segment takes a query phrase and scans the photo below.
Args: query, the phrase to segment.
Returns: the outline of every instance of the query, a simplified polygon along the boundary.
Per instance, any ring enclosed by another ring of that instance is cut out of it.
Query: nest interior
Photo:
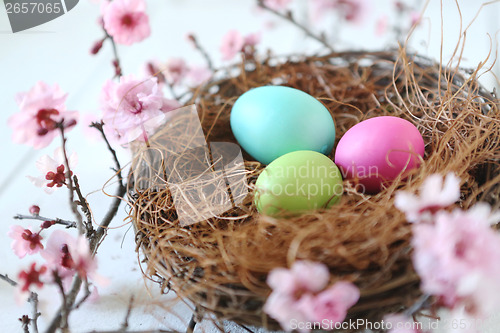
[[[180,226],[169,188],[130,189],[131,217],[136,231],[137,241],[147,260],[146,275],[160,281],[164,289],[173,289],[179,297],[193,303],[201,314],[208,312],[220,319],[227,319],[239,323],[275,329],[280,327],[261,310],[270,291],[266,283],[267,274],[276,267],[289,267],[295,260],[310,260],[326,264],[330,269],[332,285],[337,280],[350,280],[361,289],[361,299],[349,312],[348,317],[378,320],[385,313],[404,309],[412,305],[420,295],[418,278],[411,264],[411,227],[393,204],[395,190],[405,190],[415,192],[428,174],[453,172],[463,179],[460,206],[466,208],[480,200],[498,204],[500,190],[499,149],[500,119],[497,100],[476,82],[476,71],[465,76],[460,69],[441,67],[428,59],[398,51],[372,53],[356,52],[337,53],[322,57],[292,57],[282,61],[270,58],[261,62],[251,59],[241,64],[236,72],[198,88],[189,103],[196,103],[207,142],[236,142],[231,132],[229,118],[232,105],[241,94],[254,87],[280,84],[303,90],[321,101],[331,113],[336,125],[336,142],[356,123],[375,116],[390,115],[407,119],[417,126],[425,141],[425,157],[420,167],[410,172],[407,178],[399,179],[376,195],[366,195],[357,192],[352,184],[345,181],[345,193],[340,203],[326,210],[315,211],[293,218],[277,219],[260,215],[252,204],[254,183],[263,166],[244,155],[250,192],[241,206],[234,207],[220,216],[188,226]]]

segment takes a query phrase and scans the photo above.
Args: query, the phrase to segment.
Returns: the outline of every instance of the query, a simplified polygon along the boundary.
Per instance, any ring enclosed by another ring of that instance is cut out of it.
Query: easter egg
[[[361,186],[359,190],[368,193],[376,193],[381,190],[383,184],[389,184],[401,174],[419,166],[420,158],[424,156],[424,140],[416,127],[408,121],[401,118],[390,116],[381,116],[362,121],[351,128],[343,135],[337,146],[335,154],[335,162],[346,179],[357,179]]]
[[[272,216],[279,216],[294,215],[321,208],[326,208],[338,202],[343,192],[343,186],[341,172],[331,159],[320,153],[313,151],[295,151],[277,158],[266,167],[259,176],[256,183],[255,203],[258,211],[264,214]]]
[[[277,158],[287,153],[300,150],[312,150],[326,155],[330,153],[333,147],[335,139],[335,125],[332,117],[324,105],[312,96],[304,92],[293,88],[281,86],[263,86],[247,91],[238,98],[232,108],[230,118],[231,129],[240,146],[255,159],[264,164],[268,164]]]

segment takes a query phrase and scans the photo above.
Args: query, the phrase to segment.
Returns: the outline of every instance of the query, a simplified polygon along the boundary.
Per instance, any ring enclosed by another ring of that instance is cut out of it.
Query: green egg
[[[294,215],[322,208],[327,208],[339,201],[343,192],[342,176],[339,169],[330,158],[318,152],[302,150],[288,153],[276,159],[267,166],[258,177],[256,184],[255,203],[258,211],[263,214],[273,216],[281,216]]]

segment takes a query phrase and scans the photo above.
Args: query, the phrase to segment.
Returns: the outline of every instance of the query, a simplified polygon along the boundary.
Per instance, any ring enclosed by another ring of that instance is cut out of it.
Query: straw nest
[[[276,219],[259,214],[252,203],[254,183],[263,166],[243,154],[250,191],[242,205],[230,209],[220,216],[187,226],[180,226],[170,190],[165,186],[131,187],[129,192],[131,205],[130,215],[136,231],[136,239],[147,260],[145,275],[161,282],[163,290],[172,289],[181,298],[195,305],[200,316],[206,313],[242,324],[277,329],[279,325],[262,311],[262,307],[271,291],[266,282],[267,274],[276,267],[290,267],[295,260],[309,260],[327,264],[331,274],[330,283],[340,280],[350,280],[361,289],[361,300],[348,312],[348,318],[363,318],[375,321],[388,312],[397,312],[409,307],[420,297],[419,280],[412,267],[410,242],[411,228],[404,215],[394,207],[394,195],[397,190],[416,191],[428,174],[455,172],[462,180],[460,206],[466,208],[480,200],[495,204],[499,202],[500,185],[499,158],[500,116],[496,97],[484,90],[476,81],[477,71],[466,72],[458,68],[442,67],[426,58],[399,51],[373,53],[355,52],[337,53],[322,57],[292,57],[281,61],[270,58],[260,62],[253,59],[247,60],[232,72],[197,89],[188,104],[196,103],[207,142],[223,141],[236,142],[231,132],[229,120],[232,105],[241,94],[254,87],[277,84],[289,86],[302,90],[317,98],[327,107],[336,123],[336,143],[347,130],[360,121],[376,116],[391,115],[407,119],[417,126],[426,144],[424,162],[405,179],[400,179],[378,194],[369,196],[356,192],[353,185],[345,181],[345,193],[340,203],[329,209],[311,212],[294,218]],[[152,166],[143,163],[142,169]]]

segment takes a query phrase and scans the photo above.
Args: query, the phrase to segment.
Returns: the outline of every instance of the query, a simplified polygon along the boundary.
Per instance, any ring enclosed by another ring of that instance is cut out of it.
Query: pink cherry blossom
[[[256,32],[258,33],[251,33],[245,36],[244,39],[244,45],[247,46],[255,46],[259,43],[260,43],[262,37],[260,32]]]
[[[292,325],[293,321],[299,322],[303,323],[309,321],[306,315],[298,305],[297,307],[297,300],[293,297],[287,294],[282,294],[277,292],[273,292],[267,299],[265,305],[264,303],[263,311],[280,323],[280,325],[286,332],[291,332],[294,327]],[[307,332],[310,330],[297,330],[300,332]]]
[[[476,215],[456,209],[451,213],[441,211],[436,214],[434,224],[428,224],[422,223],[414,225],[412,244],[414,249],[413,260],[415,269],[421,278],[421,289],[425,292],[440,297],[443,304],[452,308],[459,304],[466,304],[471,310],[479,315],[484,315],[492,311],[500,305],[500,287],[496,281],[500,280],[500,261],[496,258],[500,250],[500,235],[490,227],[491,220],[484,217],[484,207],[472,209],[477,213],[482,211],[482,214]]]
[[[97,263],[90,251],[89,244],[86,238],[80,234],[76,239],[65,231],[59,230],[54,230],[47,241],[46,248],[41,253],[42,257],[46,260],[47,267],[52,271],[56,271],[62,280],[77,274],[83,279],[101,279],[97,273]]]
[[[263,3],[270,8],[276,10],[283,10],[287,9],[291,2],[291,0],[264,0]]]
[[[423,325],[414,321],[410,318],[403,314],[390,314],[385,316],[383,320],[385,324],[384,327],[389,328],[388,333],[423,333],[420,329]]]
[[[211,70],[204,66],[192,66],[189,70],[186,77],[187,81],[187,84],[191,87],[195,87],[200,85],[210,80],[213,74]]]
[[[304,295],[299,302],[299,306],[306,315],[309,321],[320,322],[325,320],[331,323],[343,322],[347,314],[347,310],[355,304],[359,300],[360,292],[358,288],[352,283],[344,281],[339,281],[332,286],[316,295]]]
[[[48,155],[41,156],[36,162],[36,168],[40,171],[41,175],[37,177],[27,176],[27,177],[35,186],[43,188],[47,194],[51,194],[55,188],[60,187],[66,182],[66,178],[65,161],[63,151],[61,147],[55,149],[52,157]],[[72,171],[75,168],[78,162],[77,154],[74,152],[68,156],[69,167]]]
[[[273,269],[269,274],[267,280],[268,285],[276,292],[287,294],[294,294],[298,295],[307,292],[319,292],[327,285],[329,278],[329,272],[327,267],[323,264],[303,260],[305,261],[297,261],[292,265],[291,269],[279,268]]]
[[[301,299],[313,295],[326,287],[329,279],[329,273],[328,269],[324,264],[307,261],[296,261],[290,269],[280,268],[273,269],[269,274],[267,280],[268,285],[273,289],[264,306],[264,311],[269,315],[279,322],[283,329],[290,331],[292,330],[292,319],[302,322],[311,320],[301,307]],[[308,330],[301,330],[302,333]]]
[[[44,148],[49,145],[52,141],[59,134],[56,124],[64,120],[64,126],[68,130],[74,126],[78,117],[77,112],[71,111],[66,111],[65,101],[67,95],[62,92],[57,84],[50,86],[44,82],[39,81],[28,92],[24,92],[17,94],[16,101],[21,111],[11,116],[8,121],[8,125],[14,130],[12,138],[15,143],[27,144],[32,146],[36,149]]]
[[[13,239],[11,246],[15,254],[20,258],[37,253],[44,248],[41,242],[43,238],[39,233],[34,231],[31,227],[25,228],[21,226],[17,225],[10,226],[10,230],[7,235]]]
[[[422,18],[420,12],[414,11],[413,10],[410,14],[411,26],[412,26],[420,24]]]
[[[409,222],[430,221],[432,217],[438,210],[449,206],[456,202],[460,197],[460,179],[452,173],[446,175],[443,184],[443,177],[438,174],[431,175],[426,178],[419,190],[420,192],[418,196],[409,192],[401,191],[397,192],[394,203],[397,208],[405,213]]]
[[[22,293],[23,292],[28,292],[32,284],[36,285],[39,288],[43,287],[44,284],[42,280],[40,280],[41,276],[46,272],[46,268],[43,264],[38,270],[36,267],[36,263],[33,263],[30,267],[30,269],[25,271],[21,271],[18,276],[19,280],[18,285]]]
[[[220,49],[222,56],[222,60],[230,60],[234,58],[243,48],[245,44],[244,43],[244,39],[240,32],[236,30],[230,30],[224,35]]]
[[[111,37],[112,36],[115,42],[120,44],[129,45],[146,39],[150,34],[149,18],[145,11],[146,9],[146,4],[144,0],[115,0],[111,1],[104,1],[101,7],[101,11],[103,19],[104,27]]]
[[[331,12],[335,12],[339,15],[346,21],[351,23],[358,24],[362,22],[368,11],[369,2],[366,0],[312,0],[311,3],[312,8],[311,11],[312,15],[312,20],[315,21],[320,20],[326,13]]]
[[[181,83],[184,79],[188,73],[189,69],[185,61],[181,58],[170,58],[167,62],[165,68],[164,74],[168,82],[172,85],[177,85]]]
[[[383,15],[377,19],[375,29],[375,33],[377,36],[381,36],[387,32],[388,26],[388,21],[389,19],[387,15]]]
[[[101,107],[103,112],[104,128],[107,134],[121,143],[125,144],[137,139],[142,140],[146,140],[148,136],[152,134],[157,127],[164,123],[166,119],[166,112],[170,111],[180,106],[178,102],[164,98],[162,92],[159,90],[156,77],[144,80],[137,79],[132,76],[122,76],[119,83],[108,80],[103,87],[101,95]]]

